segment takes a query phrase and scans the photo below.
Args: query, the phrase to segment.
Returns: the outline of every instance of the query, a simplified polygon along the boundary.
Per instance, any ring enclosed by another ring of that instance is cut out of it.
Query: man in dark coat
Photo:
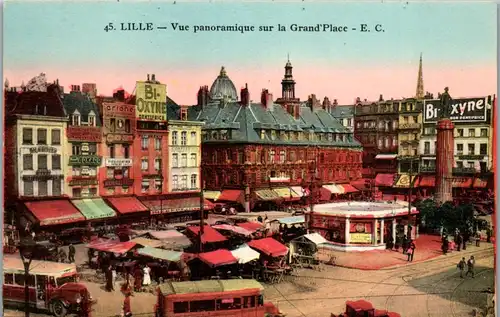
[[[107,291],[109,292],[114,291],[113,279],[112,272],[112,267],[109,265],[108,265],[104,268],[105,272],[106,290]]]
[[[134,290],[136,291],[140,291],[142,288],[142,284],[143,272],[140,266],[136,266],[133,273],[134,277]]]
[[[71,244],[70,243],[68,250],[69,250],[68,255],[69,264],[70,263],[74,263],[75,261],[75,257],[76,251],[75,247]]]

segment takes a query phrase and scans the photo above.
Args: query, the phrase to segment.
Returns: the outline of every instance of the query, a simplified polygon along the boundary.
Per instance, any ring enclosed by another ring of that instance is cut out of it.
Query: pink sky
[[[395,67],[367,67],[361,64],[358,69],[350,65],[330,67],[294,67],[293,73],[296,83],[296,95],[302,100],[307,99],[308,95],[313,94],[321,100],[327,95],[331,101],[336,98],[340,104],[352,104],[356,97],[376,101],[381,93],[387,99],[414,96],[417,78],[418,64],[412,62],[412,65]],[[494,65],[454,67],[448,66],[426,66],[424,61],[424,89],[436,94],[448,86],[452,97],[479,96],[497,93],[497,70]],[[136,80],[145,80],[148,71],[128,68],[125,76],[123,70],[101,69],[96,70],[82,69],[75,69],[70,73],[65,69],[40,69],[5,71],[4,76],[8,78],[11,86],[19,86],[22,81],[26,82],[41,72],[45,72],[50,82],[58,78],[67,93],[69,85],[92,82],[97,84],[98,94],[111,95],[113,90],[120,86],[129,92],[133,92]],[[195,104],[197,91],[200,85],[211,85],[219,73],[220,66],[203,69],[176,69],[160,68],[154,71],[157,79],[166,84],[169,97],[179,104]],[[238,91],[248,82],[251,99],[260,102],[260,91],[267,87],[275,99],[281,95],[281,87],[280,83],[284,73],[284,67],[244,68],[225,64],[228,75],[232,80]]]

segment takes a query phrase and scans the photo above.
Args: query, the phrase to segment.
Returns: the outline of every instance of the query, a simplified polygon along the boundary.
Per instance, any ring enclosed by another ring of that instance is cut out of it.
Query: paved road
[[[345,301],[363,298],[372,302],[376,308],[394,311],[406,317],[457,317],[468,316],[473,308],[486,306],[486,294],[480,292],[494,285],[493,249],[469,252],[467,256],[473,253],[476,257],[476,278],[461,279],[456,268],[456,264],[461,256],[466,256],[464,252],[451,254],[426,262],[413,264],[392,269],[373,271],[365,271],[336,267],[326,267],[324,271],[302,270],[297,271],[296,276],[289,277],[277,286],[267,285],[265,291],[265,298],[275,303],[289,317],[328,317],[331,312],[339,314],[345,307]],[[109,293],[104,291],[102,285],[91,283],[86,283],[93,296],[100,301],[95,308],[94,317],[111,317],[119,313],[123,298],[119,292]],[[135,316],[151,316],[156,299],[152,293],[137,293],[132,299],[132,309]],[[84,261],[84,247],[78,246],[77,262]],[[22,313],[6,309],[5,316],[13,317],[22,316]],[[33,317],[46,315],[31,314]]]

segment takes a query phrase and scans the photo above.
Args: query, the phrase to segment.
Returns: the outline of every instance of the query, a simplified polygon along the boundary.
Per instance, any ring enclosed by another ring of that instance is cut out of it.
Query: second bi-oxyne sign
[[[491,96],[487,96],[485,97],[466,98],[454,99],[451,103],[451,107],[449,115],[451,120],[454,122],[483,122],[487,121],[487,109],[491,107]],[[443,110],[440,100],[424,100],[424,123],[431,123],[436,122],[441,118],[441,114]]]

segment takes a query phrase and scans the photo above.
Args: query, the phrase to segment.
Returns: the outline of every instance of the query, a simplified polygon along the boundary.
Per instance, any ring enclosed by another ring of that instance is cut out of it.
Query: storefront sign
[[[354,243],[371,244],[372,242],[372,235],[369,233],[351,233],[350,236],[350,243]]]
[[[106,158],[106,164],[105,162],[106,167],[127,167],[132,166],[132,159],[128,158]]]
[[[162,84],[155,84],[137,81],[136,86],[136,114],[138,120],[151,121],[166,121],[166,85]]]
[[[106,117],[120,117],[135,118],[135,105],[126,104],[121,102],[115,102],[113,103],[103,103],[103,116]]]
[[[69,141],[93,142],[97,143],[102,141],[102,135],[101,128],[97,127],[72,126],[67,128],[67,137]]]
[[[49,146],[45,146],[45,145],[43,146],[39,146],[30,148],[29,151],[31,153],[57,153],[57,148]]]
[[[484,156],[486,155],[459,155],[459,159],[462,160],[480,160],[484,159]]]
[[[56,180],[63,179],[65,175],[59,174],[53,175],[50,170],[37,170],[35,174],[36,175],[23,175],[22,178],[25,181],[37,181]]]
[[[133,185],[134,180],[132,179],[125,178],[123,179],[112,179],[104,180],[103,184],[105,188],[106,187],[114,187],[118,186],[125,187],[129,187]]]
[[[168,132],[168,127],[166,123],[167,122],[159,122],[141,121],[137,121],[137,129],[142,130],[152,130]]]
[[[102,162],[102,160],[101,156],[89,155],[71,155],[69,159],[69,165],[72,166],[76,165],[83,166],[100,166]]]
[[[395,187],[402,188],[407,188],[413,183],[414,183],[416,176],[414,175],[411,176],[411,181],[410,179],[410,175],[406,174],[401,174],[397,182],[396,183]]]
[[[488,101],[491,100],[491,95],[486,97],[453,99],[451,103],[449,118],[454,122],[483,122],[487,121],[487,115]],[[441,118],[443,109],[440,100],[426,100],[424,103],[424,123],[431,123],[436,122]]]
[[[70,186],[88,186],[97,185],[98,183],[98,181],[94,178],[77,178],[75,179],[71,179],[69,183]]]
[[[133,135],[129,134],[107,134],[106,137],[106,142],[109,143],[132,143],[133,141]]]

